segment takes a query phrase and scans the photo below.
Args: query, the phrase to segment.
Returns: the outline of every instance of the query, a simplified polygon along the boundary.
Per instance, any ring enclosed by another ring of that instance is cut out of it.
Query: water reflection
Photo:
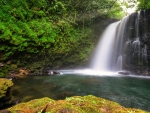
[[[56,100],[60,99],[64,99],[71,96],[78,95],[82,96],[87,95],[93,95],[107,99],[115,101],[126,107],[132,107],[150,111],[150,106],[149,108],[150,102],[150,83],[149,85],[150,79],[148,78],[142,78],[144,77],[139,78],[132,76],[133,77],[125,76],[96,76],[91,75],[87,76],[83,74],[71,74],[67,73],[69,74],[63,74],[55,76],[36,76],[20,79],[18,79],[14,81],[15,85],[13,88],[13,92],[15,97],[19,98],[23,101],[28,101],[35,98],[49,97]]]

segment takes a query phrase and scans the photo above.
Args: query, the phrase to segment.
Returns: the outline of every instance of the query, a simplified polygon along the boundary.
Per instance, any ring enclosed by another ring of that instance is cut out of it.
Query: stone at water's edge
[[[42,74],[45,75],[59,75],[61,73],[59,71],[55,70],[43,70]]]
[[[5,96],[8,89],[9,88],[12,86],[13,86],[13,84],[11,80],[5,78],[1,78],[0,81],[0,98],[4,97]]]
[[[46,97],[44,98],[32,100],[28,102],[24,103],[21,103],[10,108],[5,111],[9,111],[13,113],[44,113],[48,112],[53,113],[149,113],[138,109],[130,108],[126,108],[122,106],[115,102],[111,101],[101,98],[100,98],[90,95],[87,96],[82,97],[80,96],[75,96],[67,98],[64,100],[60,100],[56,101]]]
[[[11,104],[13,102],[11,92],[11,88],[13,85],[12,81],[8,79],[4,78],[0,78],[0,109],[4,106],[6,105],[4,104]]]
[[[118,74],[125,75],[130,75],[130,72],[128,71],[119,71]]]

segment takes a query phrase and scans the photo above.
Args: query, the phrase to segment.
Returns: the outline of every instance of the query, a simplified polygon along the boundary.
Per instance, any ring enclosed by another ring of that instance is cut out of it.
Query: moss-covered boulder
[[[30,101],[25,103],[21,103],[10,108],[8,110],[14,113],[36,113],[43,110],[47,104],[53,104],[55,101],[46,97],[43,97],[45,98],[32,100]]]
[[[5,95],[6,97],[6,92],[7,92],[9,88],[13,86],[13,84],[11,80],[4,78],[0,78],[0,98],[4,97]]]
[[[13,85],[12,81],[8,79],[4,78],[0,78],[0,109],[2,107],[6,104],[12,103],[12,99],[11,101],[12,97],[11,92],[11,88]]]
[[[8,110],[13,113],[145,113],[147,112],[138,109],[130,108],[126,108],[122,106],[115,102],[111,101],[101,98],[100,98],[90,95],[82,97],[80,96],[76,96],[67,98],[64,100],[59,100],[57,101],[50,99],[46,97],[41,99],[36,99],[25,103],[21,103],[10,108]]]

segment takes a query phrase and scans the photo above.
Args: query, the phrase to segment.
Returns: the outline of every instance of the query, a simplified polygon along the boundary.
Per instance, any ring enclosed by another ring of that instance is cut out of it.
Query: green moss
[[[36,112],[41,113],[44,109],[46,112],[47,113],[149,113],[138,109],[130,108],[126,108],[122,106],[115,102],[111,101],[101,98],[100,98],[90,95],[87,96],[81,97],[82,96],[77,96],[66,98],[66,100],[61,100],[55,101],[48,98],[37,99],[24,103],[22,103],[8,109],[9,110],[13,113],[22,112],[29,113],[34,113]]]
[[[0,12],[0,41],[1,45],[0,50],[0,61],[6,61],[12,59],[16,59],[21,61],[24,60],[28,61],[28,62],[37,60],[40,61],[47,59],[50,59],[43,66],[49,66],[54,68],[57,67],[62,67],[72,65],[81,65],[87,61],[88,57],[91,52],[93,48],[93,44],[92,39],[95,38],[91,36],[93,30],[88,26],[89,21],[91,22],[91,19],[87,22],[83,25],[83,18],[79,19],[78,16],[80,16],[80,12],[77,7],[72,7],[72,5],[80,1],[70,1],[70,2],[58,0],[47,1],[45,0],[34,0],[31,2],[24,0],[14,0],[12,1],[7,0],[0,2],[1,9]],[[82,5],[79,7],[83,7],[83,9],[88,5]],[[35,58],[36,55],[40,59]],[[3,74],[0,75],[3,76]],[[59,58],[59,63],[58,61]]]
[[[34,113],[38,111],[41,111],[47,104],[51,104],[51,103],[55,102],[55,101],[46,97],[41,99],[37,99],[24,103],[22,103],[8,109],[9,110],[13,113],[17,113],[18,111],[21,112],[30,113]]]
[[[0,78],[0,98],[4,97],[6,94],[8,88],[12,86],[13,86],[13,85],[12,81],[4,78]]]

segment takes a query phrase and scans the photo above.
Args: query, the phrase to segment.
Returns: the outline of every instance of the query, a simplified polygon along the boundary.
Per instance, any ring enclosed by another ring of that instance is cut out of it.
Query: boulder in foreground
[[[82,97],[80,96],[75,96],[67,98],[64,100],[60,100],[56,101],[48,98],[47,97],[39,99],[32,100],[28,102],[24,103],[21,103],[10,108],[7,110],[13,113],[149,113],[138,109],[130,108],[126,108],[122,106],[115,102],[111,101],[101,98],[100,98],[90,95]]]

